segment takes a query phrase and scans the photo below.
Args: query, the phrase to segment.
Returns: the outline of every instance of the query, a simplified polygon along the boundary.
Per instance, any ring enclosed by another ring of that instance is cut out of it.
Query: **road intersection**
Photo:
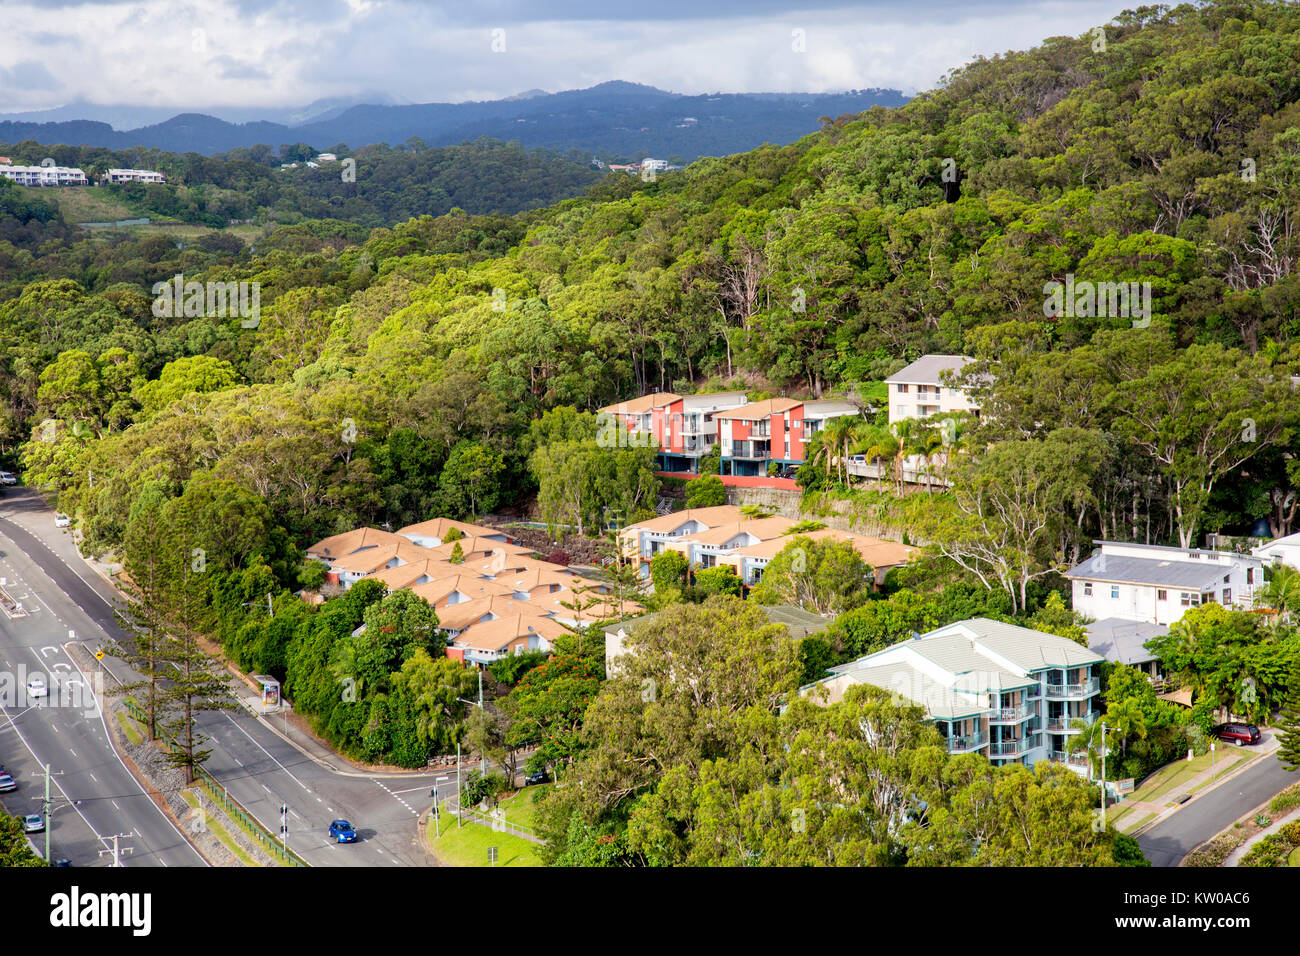
[[[111,743],[99,703],[77,707],[61,705],[54,688],[94,683],[79,670],[66,647],[77,641],[90,651],[122,635],[113,614],[115,591],[79,555],[69,533],[54,526],[53,514],[32,490],[9,487],[0,508],[0,586],[22,607],[16,616],[0,615],[0,663],[16,689],[15,700],[4,700],[0,737],[0,761],[20,779],[20,791],[2,796],[10,813],[35,812],[45,788],[39,770],[47,762],[53,771],[52,856],[70,858],[75,865],[111,865],[98,851],[111,848],[113,834],[134,851],[121,859],[126,866],[199,866],[205,862],[125,767]],[[418,814],[432,802],[429,793],[440,773],[372,773],[305,753],[270,725],[273,719],[237,709],[202,713],[197,724],[213,754],[204,766],[237,801],[272,833],[279,833],[281,805],[289,805],[289,847],[312,865],[430,865],[416,825]],[[52,688],[50,701],[28,706],[19,675],[46,673]],[[340,816],[352,821],[361,836],[357,843],[341,846],[326,839],[329,821]],[[104,659],[111,678],[127,683],[135,678],[123,662]]]

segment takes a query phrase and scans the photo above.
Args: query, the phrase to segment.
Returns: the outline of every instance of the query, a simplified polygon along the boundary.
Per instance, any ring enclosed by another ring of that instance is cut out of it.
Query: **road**
[[[84,693],[89,684],[64,649],[71,629],[87,635],[93,627],[92,621],[56,593],[42,569],[8,537],[0,532],[0,574],[5,589],[27,612],[15,618],[0,614],[0,706],[0,760],[19,782],[19,790],[3,795],[4,807],[12,814],[40,812],[46,786],[39,772],[47,761],[51,767],[51,812],[48,824],[52,858],[67,858],[77,866],[112,865],[113,836],[120,835],[119,846],[131,851],[120,856],[123,866],[201,866],[205,863],[127,769],[109,742],[103,714],[95,697]],[[24,687],[32,672],[44,676],[51,689],[50,697],[29,700]],[[32,841],[44,856],[45,834],[36,834]]]
[[[1300,781],[1300,775],[1286,772],[1275,756],[1269,755],[1214,789],[1197,797],[1136,839],[1153,866],[1176,866],[1183,856],[1286,787]]]
[[[312,760],[245,709],[200,714],[198,725],[213,753],[204,767],[272,833],[279,833],[281,804],[289,805],[289,846],[312,865],[429,865],[432,861],[418,841],[417,815],[432,803],[429,794],[437,774],[343,773]],[[31,775],[43,759],[65,775],[55,779],[79,805],[55,813],[54,854],[89,864],[97,838],[122,830],[135,833],[135,852],[126,865],[200,865],[202,861],[155,806],[153,824],[143,804],[123,802],[132,792],[133,777],[108,776],[111,766],[127,772],[109,746],[100,716],[93,720],[52,707],[5,708],[14,729],[0,732],[0,761],[21,771],[22,799],[5,803],[11,812],[26,813],[35,785]],[[53,515],[31,489],[10,487],[0,505],[0,576],[8,576],[25,607],[36,608],[27,617],[0,622],[0,658],[57,673],[74,670],[62,647],[70,630],[89,647],[122,635],[113,616],[114,590],[80,558],[70,535],[53,525]],[[328,823],[339,816],[351,820],[361,836],[356,844],[338,845],[327,841]],[[9,756],[17,750],[9,740],[19,728],[31,741],[35,756]],[[126,682],[137,678],[121,661],[107,661],[110,672]],[[86,811],[85,831],[78,831],[77,809]],[[149,801],[136,783],[133,792]]]

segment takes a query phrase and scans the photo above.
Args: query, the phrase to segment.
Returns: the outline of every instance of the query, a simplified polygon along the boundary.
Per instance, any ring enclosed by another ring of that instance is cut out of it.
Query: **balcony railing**
[[[1049,698],[1069,698],[1089,696],[1099,691],[1099,678],[1093,678],[1081,683],[1057,684],[1048,683],[1046,687],[1046,693]]]
[[[1023,755],[1035,747],[1034,738],[1029,737],[1013,740],[991,741],[989,755],[990,757]]]
[[[744,459],[765,459],[770,457],[770,442],[733,442],[730,457]]]
[[[1054,750],[1050,752],[1050,759],[1055,762],[1086,769],[1088,765],[1088,760],[1086,752],[1069,753],[1064,751]]]
[[[1015,722],[1033,715],[1035,711],[1026,704],[1013,707],[994,708],[989,717],[990,722],[996,723]]]
[[[959,736],[948,736],[947,741],[947,748],[950,753],[962,753],[982,748],[987,742],[985,736],[981,731]]]
[[[1047,721],[1047,730],[1058,732],[1079,732],[1071,727],[1075,720],[1082,720],[1091,725],[1100,717],[1100,711],[1091,711],[1087,713],[1072,715],[1064,715],[1049,717]]]

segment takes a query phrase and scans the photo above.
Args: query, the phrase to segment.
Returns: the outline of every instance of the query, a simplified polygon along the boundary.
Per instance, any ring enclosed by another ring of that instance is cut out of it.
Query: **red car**
[[[1257,726],[1244,723],[1225,723],[1216,726],[1211,730],[1212,735],[1225,742],[1235,743],[1240,746],[1257,744],[1261,739],[1261,733]]]

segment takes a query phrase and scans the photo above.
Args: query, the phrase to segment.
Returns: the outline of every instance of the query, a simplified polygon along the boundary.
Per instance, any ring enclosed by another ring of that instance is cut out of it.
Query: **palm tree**
[[[834,460],[835,447],[827,440],[827,433],[824,429],[817,432],[809,443],[806,451],[809,463],[815,467],[821,465],[829,474],[831,464]]]
[[[1083,718],[1075,718],[1068,724],[1072,733],[1067,743],[1067,752],[1071,754],[1086,751],[1089,764],[1089,780],[1093,779],[1093,768],[1100,765],[1102,753],[1108,752],[1105,739],[1104,720],[1090,722]],[[1102,787],[1105,783],[1103,774]]]
[[[1259,593],[1259,598],[1281,613],[1287,613],[1300,607],[1300,571],[1287,565],[1276,565],[1270,569],[1270,577]]]
[[[899,494],[902,495],[903,477],[903,467],[906,457],[923,453],[925,448],[925,433],[930,430],[922,419],[906,418],[895,423],[892,427],[898,443],[895,455],[895,475]]]
[[[861,454],[874,464],[893,459],[897,453],[899,442],[888,427],[864,423],[856,434],[853,451]]]
[[[1145,739],[1148,730],[1146,716],[1137,700],[1130,697],[1110,705],[1105,716],[1105,723],[1121,736],[1121,753],[1126,753],[1127,743],[1130,738]]]

